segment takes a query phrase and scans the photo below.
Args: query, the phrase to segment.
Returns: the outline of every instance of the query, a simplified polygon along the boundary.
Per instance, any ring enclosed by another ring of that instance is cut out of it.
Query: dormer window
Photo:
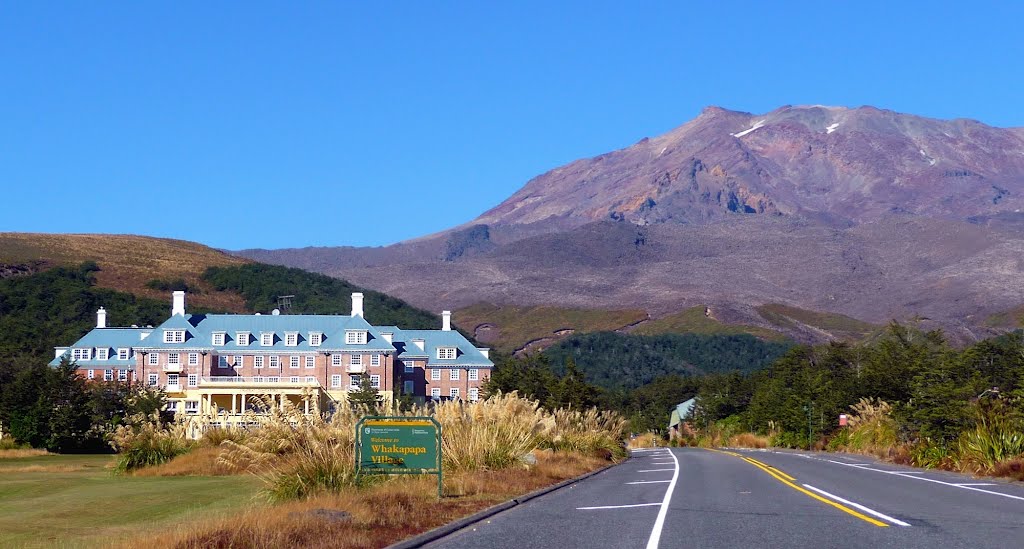
[[[97,348],[97,353],[96,360],[108,360],[109,356],[109,349],[105,348]]]
[[[130,349],[128,348],[119,348],[118,351],[118,360],[128,360],[130,356]]]
[[[185,340],[185,330],[164,330],[164,343],[183,343]]]
[[[297,346],[298,342],[298,332],[287,332],[285,335],[285,346]]]
[[[453,347],[439,347],[437,351],[437,358],[443,360],[453,360],[456,358],[457,348]]]
[[[72,350],[72,357],[74,361],[83,360],[89,360],[91,356],[91,349],[87,348],[77,348]]]
[[[310,332],[308,339],[310,346],[319,346],[322,342],[322,333],[316,332]]]
[[[260,342],[261,346],[272,346],[274,342],[274,332],[261,332]]]
[[[245,346],[249,345],[249,332],[236,332],[236,345]]]
[[[367,340],[367,332],[360,330],[350,330],[346,332],[346,344],[352,345],[355,344],[365,344]]]
[[[212,335],[212,345],[217,346],[221,346],[225,344],[226,336],[226,332],[214,332]]]

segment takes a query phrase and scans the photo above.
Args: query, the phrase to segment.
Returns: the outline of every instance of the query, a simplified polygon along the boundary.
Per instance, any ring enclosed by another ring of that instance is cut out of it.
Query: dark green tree
[[[361,375],[359,379],[359,384],[355,390],[349,391],[348,396],[349,403],[357,410],[363,410],[369,415],[376,415],[383,401],[383,397],[373,385],[369,375]]]

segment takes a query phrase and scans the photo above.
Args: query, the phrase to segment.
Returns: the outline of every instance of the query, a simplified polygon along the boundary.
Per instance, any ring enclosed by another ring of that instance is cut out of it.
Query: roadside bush
[[[594,407],[584,411],[569,409],[557,409],[544,419],[545,430],[541,438],[541,447],[600,456],[605,459],[620,459],[625,457],[626,453],[623,442],[628,421],[615,412],[599,411]]]
[[[729,438],[728,444],[730,447],[747,448],[757,448],[761,449],[769,447],[770,438],[766,436],[757,435],[753,433],[740,433]]]
[[[507,394],[498,394],[477,402],[463,403],[450,401],[438,403],[433,412],[442,427],[442,442],[444,466],[455,471],[469,471],[483,469],[500,469],[524,463],[524,457],[539,446],[544,425],[545,414],[539,407],[539,402],[519,397],[515,392]]]
[[[984,405],[976,405],[976,425],[974,429],[962,433],[956,444],[954,460],[956,468],[980,474],[990,472],[1000,463],[1016,459],[1024,456],[1024,425],[1004,402],[997,400]]]
[[[880,456],[888,455],[889,451],[897,446],[898,436],[898,425],[892,417],[892,406],[880,399],[861,398],[857,403],[851,406],[853,413],[848,416],[848,440],[843,450],[872,454]]]

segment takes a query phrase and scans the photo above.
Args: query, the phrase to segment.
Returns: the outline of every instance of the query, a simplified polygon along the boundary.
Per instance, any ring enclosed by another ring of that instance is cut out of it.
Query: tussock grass
[[[115,470],[121,474],[143,467],[163,464],[178,456],[186,453],[194,446],[194,442],[187,437],[188,425],[186,421],[179,420],[169,424],[164,424],[156,413],[151,418],[135,417],[127,424],[118,426],[111,436],[110,443],[119,453]]]
[[[165,463],[158,465],[139,468],[133,471],[132,475],[139,477],[206,476],[220,476],[237,474],[241,472],[221,462],[220,457],[223,449],[219,447],[200,446],[184,454],[177,456]]]
[[[729,438],[728,443],[729,447],[748,448],[757,448],[761,449],[769,447],[770,438],[766,436],[757,435],[753,433],[740,433]]]

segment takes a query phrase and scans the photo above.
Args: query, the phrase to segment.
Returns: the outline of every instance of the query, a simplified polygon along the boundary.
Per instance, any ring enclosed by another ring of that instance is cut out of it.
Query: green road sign
[[[356,460],[357,474],[436,474],[438,478],[438,489],[440,498],[442,477],[441,466],[441,431],[439,423],[433,417],[411,417],[369,416],[361,419],[356,426]]]

